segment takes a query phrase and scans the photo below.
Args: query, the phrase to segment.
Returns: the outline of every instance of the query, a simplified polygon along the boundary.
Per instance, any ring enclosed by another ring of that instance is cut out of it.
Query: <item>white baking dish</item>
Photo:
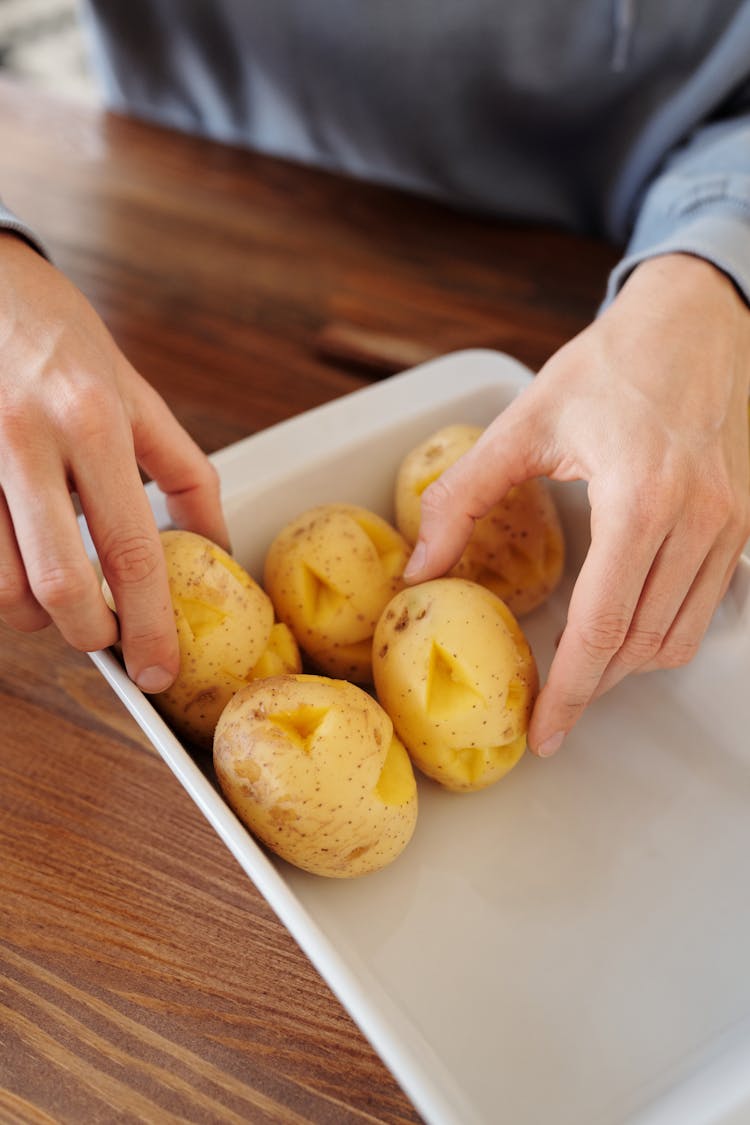
[[[435,1125],[584,1125],[636,1121],[643,1125],[750,1122],[750,560],[744,558],[696,661],[685,669],[632,678],[592,707],[556,758],[541,762],[529,755],[496,787],[473,795],[454,796],[421,779],[419,821],[413,842],[390,868],[356,881],[327,881],[296,870],[266,855],[237,820],[214,787],[109,652],[92,654],[94,661],[249,876],[344,1004],[427,1120]],[[355,501],[390,517],[394,470],[408,447],[449,421],[488,422],[530,377],[518,363],[498,353],[474,351],[451,355],[328,404],[216,454],[235,554],[259,578],[265,549],[284,521],[311,504],[334,500]],[[567,579],[548,605],[523,621],[544,676],[565,617],[567,598],[588,542],[588,508],[583,484],[555,486],[570,549]],[[149,489],[158,520],[166,523],[162,499]]]

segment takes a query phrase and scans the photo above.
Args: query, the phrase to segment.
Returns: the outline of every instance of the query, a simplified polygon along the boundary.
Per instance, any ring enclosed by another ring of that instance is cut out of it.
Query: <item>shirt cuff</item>
[[[710,262],[730,278],[746,302],[750,306],[750,176],[719,176],[701,179],[686,190],[675,192],[674,177],[668,176],[648,194],[626,254],[610,273],[603,308],[613,300],[628,277],[642,261],[661,255],[680,252],[695,255]]]
[[[29,245],[40,253],[45,259],[51,260],[51,255],[42,241],[30,227],[11,212],[0,201],[0,229],[12,232],[24,239]]]

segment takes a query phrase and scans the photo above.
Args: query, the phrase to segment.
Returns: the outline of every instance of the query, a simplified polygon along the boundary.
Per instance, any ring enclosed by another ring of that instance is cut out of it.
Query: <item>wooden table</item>
[[[68,650],[53,630],[25,637],[0,626],[0,1122],[399,1122],[419,1122],[418,1115],[361,1034],[84,655]],[[503,225],[398,193],[58,102],[0,84],[0,193],[43,235],[55,259],[93,302],[134,364],[162,392],[181,421],[208,451],[435,354],[471,345],[509,351],[534,368],[592,317],[616,253],[609,246],[548,230]]]

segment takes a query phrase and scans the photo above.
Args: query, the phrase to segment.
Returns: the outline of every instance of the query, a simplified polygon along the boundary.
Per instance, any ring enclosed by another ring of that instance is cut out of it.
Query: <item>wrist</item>
[[[655,286],[664,291],[680,296],[715,297],[726,302],[728,308],[735,308],[739,314],[750,316],[750,309],[731,277],[708,259],[686,252],[674,252],[645,259],[634,269],[623,287],[637,288]]]
[[[730,277],[706,259],[687,253],[672,253],[645,259],[632,272],[615,299],[602,315],[603,324],[610,325],[611,337],[620,348],[623,330],[637,343],[638,351],[646,360],[650,380],[655,369],[667,370],[670,366],[665,357],[678,353],[682,380],[691,372],[705,383],[706,372],[714,372],[710,383],[730,379],[740,402],[745,403],[750,392],[750,308]]]

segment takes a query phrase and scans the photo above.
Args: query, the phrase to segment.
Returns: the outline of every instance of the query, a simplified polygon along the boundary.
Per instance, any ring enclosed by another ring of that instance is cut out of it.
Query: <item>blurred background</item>
[[[0,75],[8,75],[49,90],[59,95],[92,105],[99,102],[97,87],[93,78],[79,16],[80,0],[0,0]]]

